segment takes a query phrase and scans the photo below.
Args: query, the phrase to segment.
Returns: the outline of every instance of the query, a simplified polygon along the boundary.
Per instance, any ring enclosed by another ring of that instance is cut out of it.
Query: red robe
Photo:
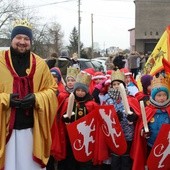
[[[60,91],[57,97],[58,97],[59,109],[63,103],[66,99],[67,98],[69,97],[70,93],[64,89]]]
[[[136,93],[135,96],[139,102],[140,101],[146,96],[147,96],[147,95],[140,91],[141,92]]]
[[[58,85],[58,89],[59,93],[65,90],[65,88],[64,84],[60,81],[57,85]]]
[[[143,127],[143,124],[142,117],[140,116],[137,122],[135,130],[134,138],[131,150],[131,154],[130,154],[133,160],[133,165],[132,170],[142,170],[146,169],[143,167],[146,165],[147,157],[147,142],[145,138],[141,136],[141,131]],[[157,110],[158,109],[151,105],[150,105],[146,107],[146,111],[147,121],[149,122],[153,117]],[[170,116],[170,106],[169,106],[166,108],[165,109]]]

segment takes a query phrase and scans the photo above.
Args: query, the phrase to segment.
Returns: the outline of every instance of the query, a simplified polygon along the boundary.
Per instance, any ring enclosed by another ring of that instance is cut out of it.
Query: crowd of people
[[[9,50],[0,53],[0,121],[1,119],[0,128],[0,170],[87,170],[139,170],[152,169],[147,162],[163,124],[170,124],[169,71],[166,67],[155,75],[142,74],[140,78],[141,88],[136,80],[139,69],[142,72],[144,60],[138,53],[133,52],[127,57],[120,53],[116,55],[109,57],[106,63],[107,69],[106,73],[96,71],[92,68],[82,70],[74,64],[68,67],[65,80],[63,78],[59,68],[53,64],[48,64],[40,57],[31,51],[31,44],[33,36],[30,24],[25,20],[18,20],[11,33],[11,46]],[[143,100],[146,121],[144,122],[142,109],[140,104]],[[159,163],[163,167],[170,168],[167,162]],[[78,139],[76,135],[85,137]],[[104,117],[106,122],[102,121]],[[168,135],[168,131],[164,133]]]

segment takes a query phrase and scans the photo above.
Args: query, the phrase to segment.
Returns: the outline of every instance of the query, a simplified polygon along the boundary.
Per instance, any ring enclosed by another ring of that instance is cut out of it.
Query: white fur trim
[[[96,75],[98,76],[94,76],[93,75],[92,80],[99,79],[106,79],[107,77],[103,75]]]
[[[132,73],[130,72],[124,73],[126,75],[124,76],[132,75]]]

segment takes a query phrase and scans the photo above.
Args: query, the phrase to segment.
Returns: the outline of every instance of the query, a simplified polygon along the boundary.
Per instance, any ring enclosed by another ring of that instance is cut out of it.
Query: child
[[[151,90],[151,82],[153,78],[153,76],[146,74],[147,75],[143,75],[141,78],[141,83],[143,90],[137,93],[136,94],[135,96],[139,102],[140,101],[142,100],[144,101],[144,105],[146,106],[149,105],[150,102],[149,102]]]
[[[122,68],[121,71],[124,72],[125,76],[125,82],[127,89],[129,93],[129,95],[135,96],[135,95],[139,90],[137,86],[137,84],[134,78],[133,77],[132,73],[126,68]]]
[[[58,87],[58,94],[57,95],[61,92],[59,91],[63,91],[64,87],[63,80],[60,69],[58,67],[54,67],[50,69],[50,71],[54,78],[57,83]]]
[[[107,83],[106,80],[107,82],[107,77],[101,72],[95,72],[94,76],[92,78],[93,85],[94,89],[93,90],[92,95],[94,98],[95,102],[101,105],[103,104],[103,101],[105,93],[107,92],[108,86],[106,83]]]
[[[121,155],[121,156],[114,153],[111,154],[111,170],[131,170],[132,166],[132,161],[129,155],[134,132],[134,126],[138,116],[136,114],[134,111],[135,110],[139,110],[139,106],[137,101],[134,97],[130,96],[128,98],[131,109],[131,111],[134,113],[132,114],[125,113],[124,107],[122,101],[118,88],[121,82],[126,88],[125,81],[125,77],[124,73],[119,70],[115,70],[117,71],[113,71],[111,75],[111,84],[110,88],[108,92],[105,96],[105,101],[107,105],[113,105],[115,109],[125,136],[125,138],[127,142],[127,150],[125,154]]]
[[[66,80],[66,84],[65,88],[61,91],[60,92],[59,96],[58,94],[59,108],[68,96],[69,98],[70,93],[73,92],[74,88],[74,84],[76,83],[76,79],[77,75],[80,71],[78,68],[72,67],[68,67],[67,69]]]
[[[170,124],[170,108],[169,87],[169,78],[165,76],[164,78],[161,74],[158,78],[154,76],[152,81],[151,84],[152,89],[151,90],[150,103],[151,104],[146,107],[146,114],[148,123],[149,133],[144,132],[143,123],[141,117],[137,123],[135,132],[135,136],[134,141],[132,147],[132,151],[131,155],[134,160],[133,169],[134,170],[138,169],[139,170],[144,170],[146,165],[147,158],[150,152],[158,134],[163,123],[164,124]]]
[[[52,128],[51,127],[52,141],[52,146],[51,150],[52,154],[58,162],[58,170],[62,169],[65,163],[65,161],[60,161],[63,160],[66,158],[66,147],[64,146],[62,148],[59,146],[63,145],[66,145],[66,129],[65,124],[62,120],[63,108],[63,106],[65,102],[69,96],[72,91],[73,93],[74,87],[74,85],[76,81],[77,74],[78,74],[80,70],[74,67],[69,67],[68,69],[67,67],[66,84],[66,85],[64,89],[60,91],[60,92],[57,97],[58,97],[58,102],[59,104],[56,116],[55,117]],[[64,110],[66,107],[65,105],[65,107]],[[51,71],[53,71],[52,69]]]
[[[66,123],[71,123],[85,116],[90,112],[96,108],[97,104],[97,103],[94,102],[92,97],[89,93],[89,87],[88,87],[91,80],[91,76],[90,75],[86,73],[81,72],[77,75],[76,82],[74,85],[74,90],[73,92],[75,96],[75,98],[72,112],[74,113],[70,120],[68,117],[64,116],[66,114],[66,110],[69,103],[68,104],[68,100],[65,101],[62,106],[61,114],[63,115],[63,119],[62,120]],[[92,162],[80,162],[75,159],[73,154],[71,146],[69,140],[67,140],[66,146],[61,146],[63,147],[67,147],[67,155],[62,167],[63,170],[91,170],[92,166]]]

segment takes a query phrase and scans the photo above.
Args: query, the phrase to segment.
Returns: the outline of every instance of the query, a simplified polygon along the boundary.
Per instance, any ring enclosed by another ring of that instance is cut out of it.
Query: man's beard
[[[24,54],[28,52],[29,51],[31,50],[24,46],[16,46],[18,47],[14,49],[17,53],[21,53]]]

